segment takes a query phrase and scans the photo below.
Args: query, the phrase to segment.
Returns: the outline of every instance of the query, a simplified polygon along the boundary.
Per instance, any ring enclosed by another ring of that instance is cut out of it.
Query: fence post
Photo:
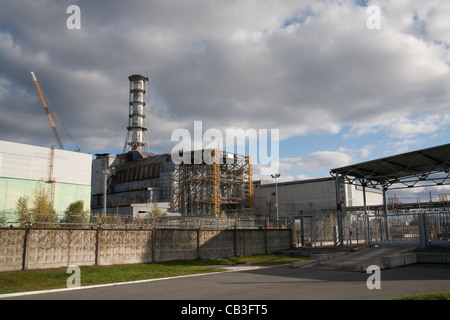
[[[201,259],[200,248],[200,233],[201,231],[200,230],[202,229],[198,228],[197,231],[197,258],[200,259]]]
[[[100,232],[101,228],[100,225],[99,225],[96,230],[95,241],[95,265],[100,265],[100,243],[99,245],[100,239]]]
[[[367,211],[367,207],[366,190],[365,188],[367,183],[364,179],[362,182],[363,194],[363,203],[364,209],[365,225],[366,231],[365,229],[366,241],[366,245],[370,247],[371,241],[370,222],[369,215],[368,217]]]
[[[387,187],[383,187],[383,207],[385,219],[386,236],[386,240],[390,240],[389,219],[387,202],[387,194],[386,196]]]
[[[30,227],[28,223],[26,223],[25,227],[24,240],[23,244],[22,263],[22,270],[23,270],[27,269],[28,261],[28,254],[27,250],[28,244],[28,238],[30,230]]]
[[[335,181],[336,195],[337,216],[338,220],[338,236],[340,248],[344,246],[344,239],[343,220],[343,216],[341,199],[340,194],[340,177],[338,173],[336,173]]]
[[[156,230],[157,230],[155,226],[153,226],[152,231],[152,262],[156,262],[156,241],[157,237]]]
[[[348,227],[349,233],[350,248],[352,248],[352,231],[351,227]]]
[[[301,232],[300,230],[301,238],[301,246],[304,247],[305,245],[305,235],[304,220],[303,211],[301,211]]]
[[[237,227],[236,222],[235,220],[235,225],[233,233],[233,237],[234,251],[234,256],[237,256]]]
[[[420,248],[424,248],[428,247],[427,230],[426,215],[425,211],[424,213],[419,213],[419,223],[420,243]]]
[[[267,228],[264,228],[264,240],[265,250],[265,254],[268,254],[268,238],[267,240],[268,233]]]

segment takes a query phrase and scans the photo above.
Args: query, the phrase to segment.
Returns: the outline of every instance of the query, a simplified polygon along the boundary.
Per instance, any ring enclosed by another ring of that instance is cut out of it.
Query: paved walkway
[[[312,255],[312,260],[310,261],[301,262],[294,264],[295,267],[302,268],[310,268],[326,270],[354,271],[361,272],[366,272],[368,266],[372,265],[376,265],[381,269],[385,269],[385,267],[381,262],[381,258],[385,256],[399,255],[410,252],[415,249],[413,247],[362,247],[352,251],[341,251],[317,252]],[[293,250],[291,254],[296,254]]]

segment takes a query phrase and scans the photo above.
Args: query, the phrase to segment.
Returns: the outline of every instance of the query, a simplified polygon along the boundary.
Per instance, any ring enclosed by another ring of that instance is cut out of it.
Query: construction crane
[[[30,72],[31,74],[32,79],[35,85],[40,98],[44,108],[44,110],[47,116],[54,134],[57,141],[60,149],[64,149],[64,148],[58,134],[51,116],[49,111],[48,110],[47,105],[45,101],[44,96],[38,82],[34,72]]]

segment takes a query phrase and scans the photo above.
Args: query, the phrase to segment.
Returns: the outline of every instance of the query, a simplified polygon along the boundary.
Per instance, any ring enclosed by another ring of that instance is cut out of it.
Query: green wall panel
[[[16,208],[16,203],[19,197],[28,195],[29,199],[29,205],[31,205],[34,191],[40,181],[8,178],[1,177],[0,180],[0,212],[14,212]],[[63,213],[71,202],[80,200],[84,200],[84,210],[90,210],[91,186],[87,185],[80,185],[55,182],[55,195],[54,208],[57,213]],[[52,184],[47,182],[41,182],[45,184],[49,196],[51,194]]]

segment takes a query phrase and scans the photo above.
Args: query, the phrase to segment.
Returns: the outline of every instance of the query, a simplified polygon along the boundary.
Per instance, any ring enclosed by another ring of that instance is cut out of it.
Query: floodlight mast
[[[278,197],[277,185],[277,181],[280,176],[279,172],[278,174],[274,174],[270,176],[275,179],[276,189],[276,210],[277,208],[276,214],[276,218],[278,224],[279,214]]]

